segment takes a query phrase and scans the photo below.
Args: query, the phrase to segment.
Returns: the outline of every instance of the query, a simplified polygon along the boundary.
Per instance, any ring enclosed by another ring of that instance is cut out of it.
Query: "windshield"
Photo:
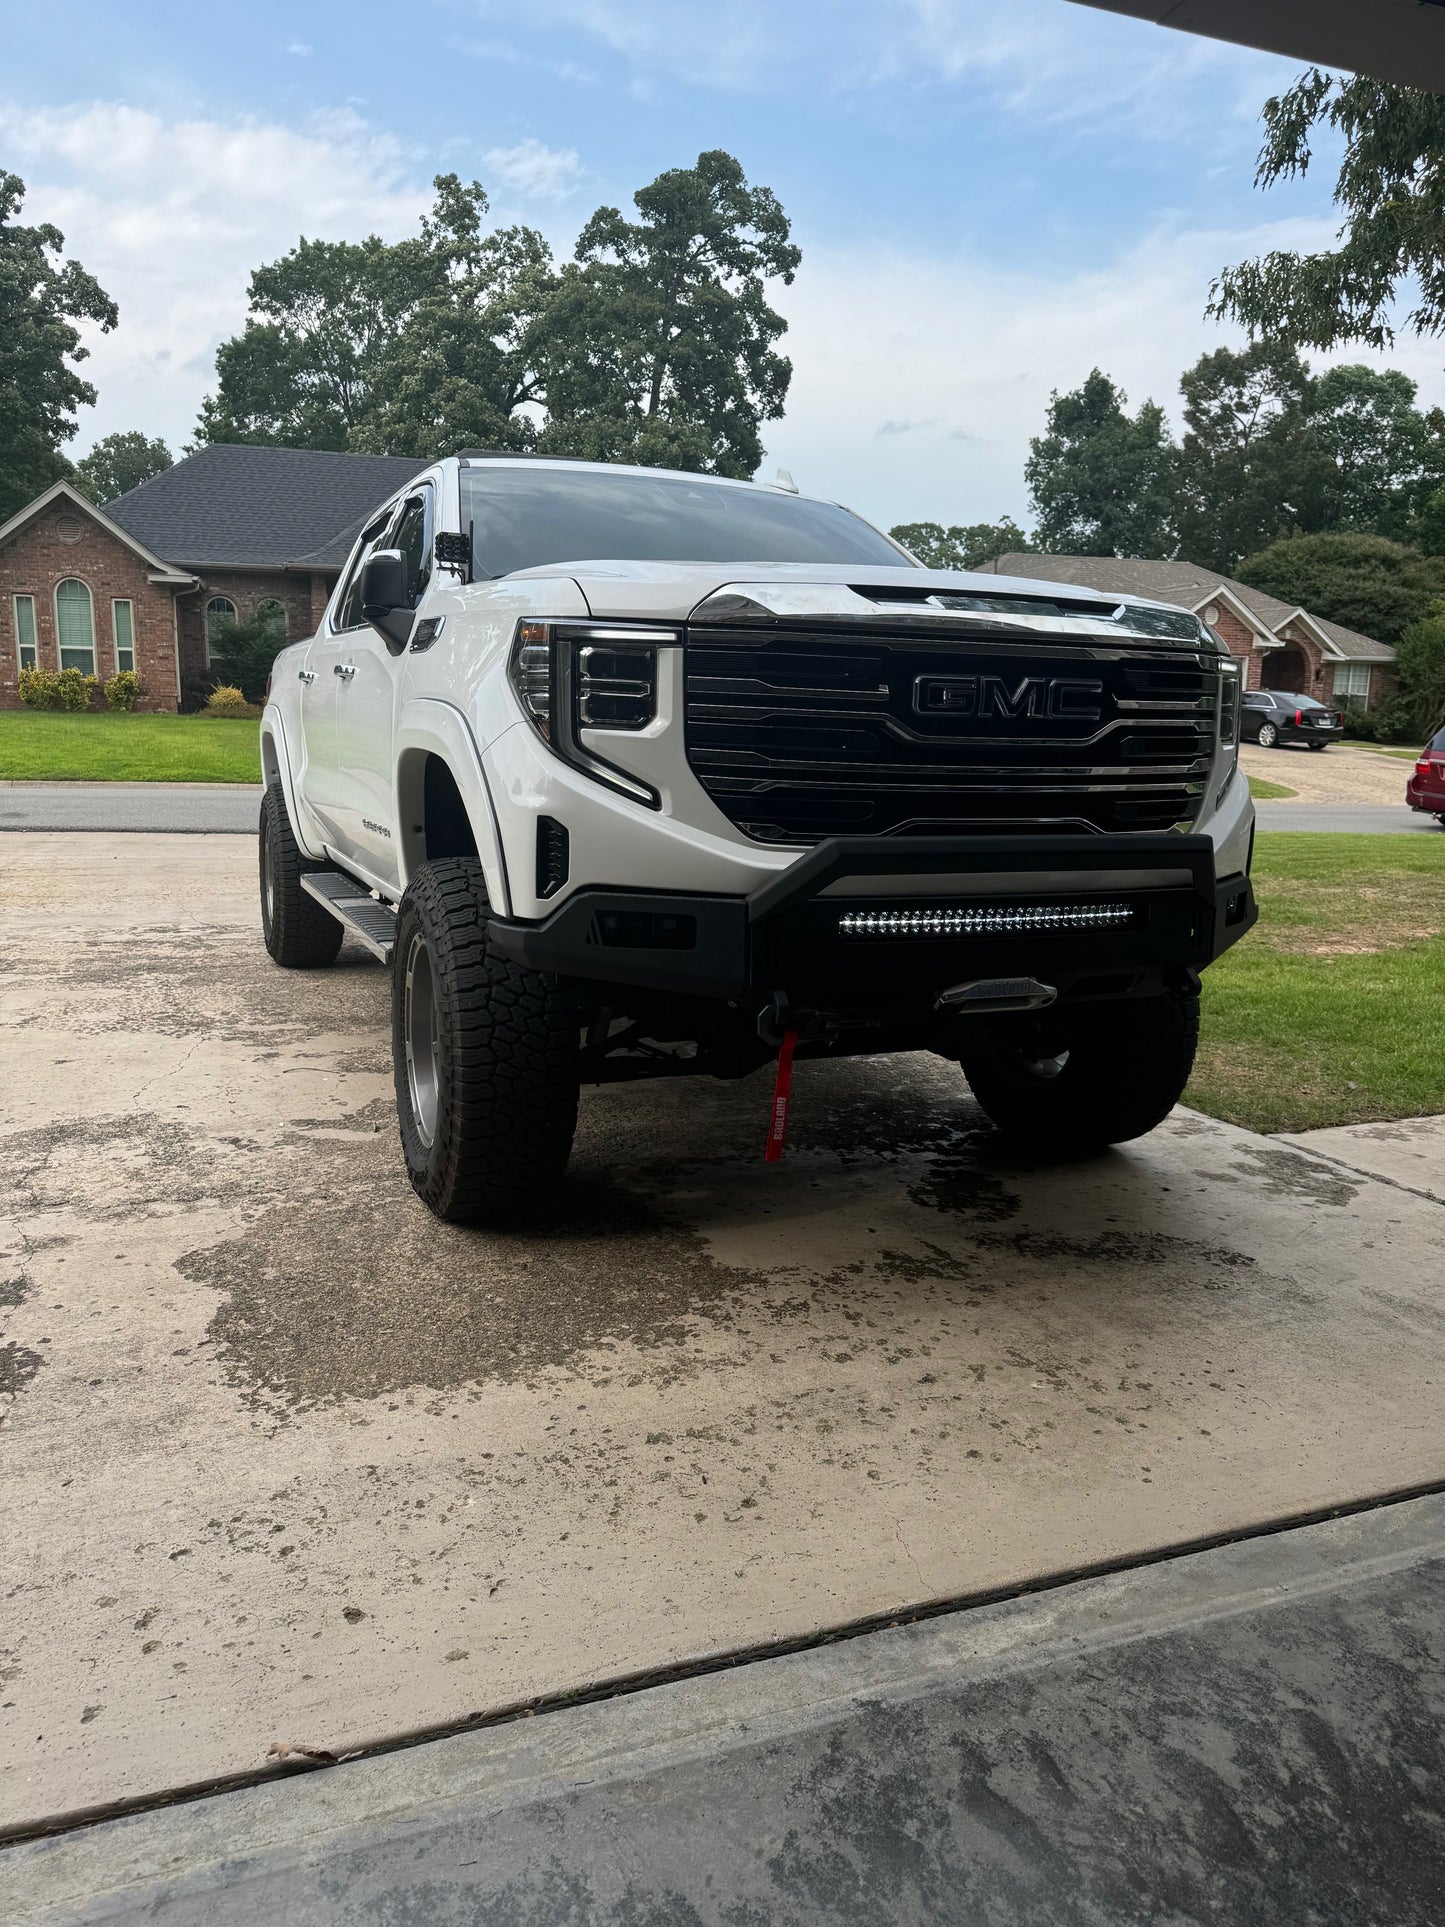
[[[460,475],[462,524],[474,524],[474,569],[477,576],[503,576],[522,569],[581,560],[748,563],[840,563],[907,568],[909,560],[875,530],[848,511],[832,505],[762,489],[723,486],[688,475],[654,475],[633,471],[568,470],[498,463],[465,468]]]

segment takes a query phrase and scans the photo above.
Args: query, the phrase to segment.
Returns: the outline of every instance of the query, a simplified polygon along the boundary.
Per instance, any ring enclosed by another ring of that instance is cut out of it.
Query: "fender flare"
[[[427,755],[437,756],[450,770],[462,798],[483,870],[490,903],[498,914],[510,915],[510,895],[495,808],[475,738],[463,713],[453,705],[437,698],[414,698],[401,707],[394,736],[394,819],[398,830],[401,887],[425,859],[424,840],[413,826],[419,819],[414,790]]]
[[[267,787],[279,779],[292,830],[298,844],[308,858],[318,861],[326,858],[323,846],[307,835],[306,820],[299,806],[290,759],[284,718],[276,703],[268,703],[264,708],[260,724],[260,747],[263,784]]]

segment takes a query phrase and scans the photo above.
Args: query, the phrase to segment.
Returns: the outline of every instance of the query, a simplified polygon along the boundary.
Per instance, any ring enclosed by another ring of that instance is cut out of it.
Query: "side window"
[[[1269,697],[1256,693],[1249,693],[1244,696],[1243,700],[1246,707],[1254,709],[1269,708]]]
[[[382,545],[382,539],[391,525],[394,511],[389,506],[386,511],[375,519],[364,531],[343,591],[338,604],[333,626],[338,630],[352,630],[364,626],[360,598],[360,575],[363,566],[373,549]]]
[[[406,564],[408,597],[413,608],[418,605],[428,585],[432,566],[433,492],[428,486],[404,502],[391,545],[400,551]]]

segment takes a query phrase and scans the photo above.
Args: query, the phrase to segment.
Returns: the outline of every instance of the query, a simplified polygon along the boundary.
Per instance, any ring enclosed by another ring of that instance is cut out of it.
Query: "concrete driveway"
[[[275,972],[256,934],[253,837],[16,836],[0,848],[5,1076],[0,1105],[8,1215],[0,1222],[5,1546],[3,1826],[263,1770],[275,1742],[344,1750],[714,1655],[739,1654],[939,1600],[967,1598],[1427,1483],[1445,1475],[1445,1208],[1416,1190],[1183,1112],[1143,1144],[1074,1168],[1026,1171],[998,1164],[955,1069],[926,1057],[802,1069],[787,1161],[762,1165],[766,1082],[621,1088],[586,1096],[574,1170],[551,1227],[505,1238],[437,1226],[410,1195],[394,1143],[383,972],[358,956],[315,975]]]

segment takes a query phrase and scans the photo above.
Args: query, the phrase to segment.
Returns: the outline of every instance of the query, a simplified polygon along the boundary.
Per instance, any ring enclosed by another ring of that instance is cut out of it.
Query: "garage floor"
[[[97,835],[7,838],[0,858],[3,1171],[0,1504],[5,1508],[3,1826],[262,1768],[274,1742],[342,1750],[609,1680],[1019,1584],[1445,1477],[1445,1208],[1419,1191],[1184,1113],[1139,1146],[1066,1170],[998,1166],[955,1070],[925,1057],[799,1070],[788,1160],[762,1165],[766,1080],[590,1093],[570,1183],[548,1232],[500,1238],[437,1226],[410,1195],[394,1145],[383,972],[359,956],[314,976],[273,971],[254,928],[254,838]]]

